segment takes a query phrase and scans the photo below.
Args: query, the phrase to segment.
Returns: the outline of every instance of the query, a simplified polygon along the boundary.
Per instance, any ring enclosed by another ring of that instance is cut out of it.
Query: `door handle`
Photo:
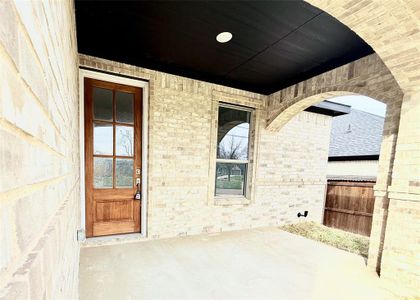
[[[136,192],[134,196],[134,199],[137,200],[141,200],[140,184],[140,183],[139,179],[136,185]]]

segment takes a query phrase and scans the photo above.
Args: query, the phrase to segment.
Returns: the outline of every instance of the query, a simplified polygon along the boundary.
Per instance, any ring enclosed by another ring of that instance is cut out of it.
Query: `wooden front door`
[[[85,175],[86,197],[86,233],[87,237],[126,233],[140,232],[140,218],[141,200],[134,198],[141,189],[141,124],[142,92],[140,88],[86,78],[84,82],[85,122]]]

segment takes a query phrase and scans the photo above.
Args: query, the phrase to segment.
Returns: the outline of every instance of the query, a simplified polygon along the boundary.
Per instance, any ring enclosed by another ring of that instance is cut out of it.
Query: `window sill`
[[[249,205],[251,202],[251,200],[243,196],[215,196],[214,200],[214,204],[217,205],[221,206],[236,205]]]

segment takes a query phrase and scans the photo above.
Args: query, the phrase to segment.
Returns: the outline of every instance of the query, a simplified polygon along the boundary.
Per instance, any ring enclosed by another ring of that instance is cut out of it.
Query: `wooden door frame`
[[[84,101],[84,79],[89,78],[121,84],[138,87],[142,88],[143,93],[142,98],[142,137],[141,141],[142,145],[141,166],[143,176],[141,176],[142,195],[141,222],[141,230],[140,235],[146,237],[147,235],[147,222],[148,200],[148,130],[149,96],[149,83],[140,79],[135,79],[111,74],[102,72],[99,70],[90,70],[82,68],[79,68],[79,132],[80,182],[80,218],[81,222],[80,226],[84,233],[86,231],[86,218],[85,175],[85,159],[84,155],[85,151],[85,134]]]

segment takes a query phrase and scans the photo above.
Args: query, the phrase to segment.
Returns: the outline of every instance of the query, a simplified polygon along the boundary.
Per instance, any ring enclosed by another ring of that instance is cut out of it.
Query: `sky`
[[[242,123],[232,128],[224,137],[221,141],[219,145],[219,147],[225,148],[225,153],[229,153],[231,147],[233,142],[233,145],[240,145],[242,152],[240,152],[241,157],[238,159],[242,159],[246,160],[248,155],[247,151],[249,134],[249,123]]]
[[[327,99],[329,101],[349,105],[355,109],[367,112],[384,117],[386,110],[386,105],[381,102],[365,96],[355,95],[351,95],[349,96],[343,96]]]

